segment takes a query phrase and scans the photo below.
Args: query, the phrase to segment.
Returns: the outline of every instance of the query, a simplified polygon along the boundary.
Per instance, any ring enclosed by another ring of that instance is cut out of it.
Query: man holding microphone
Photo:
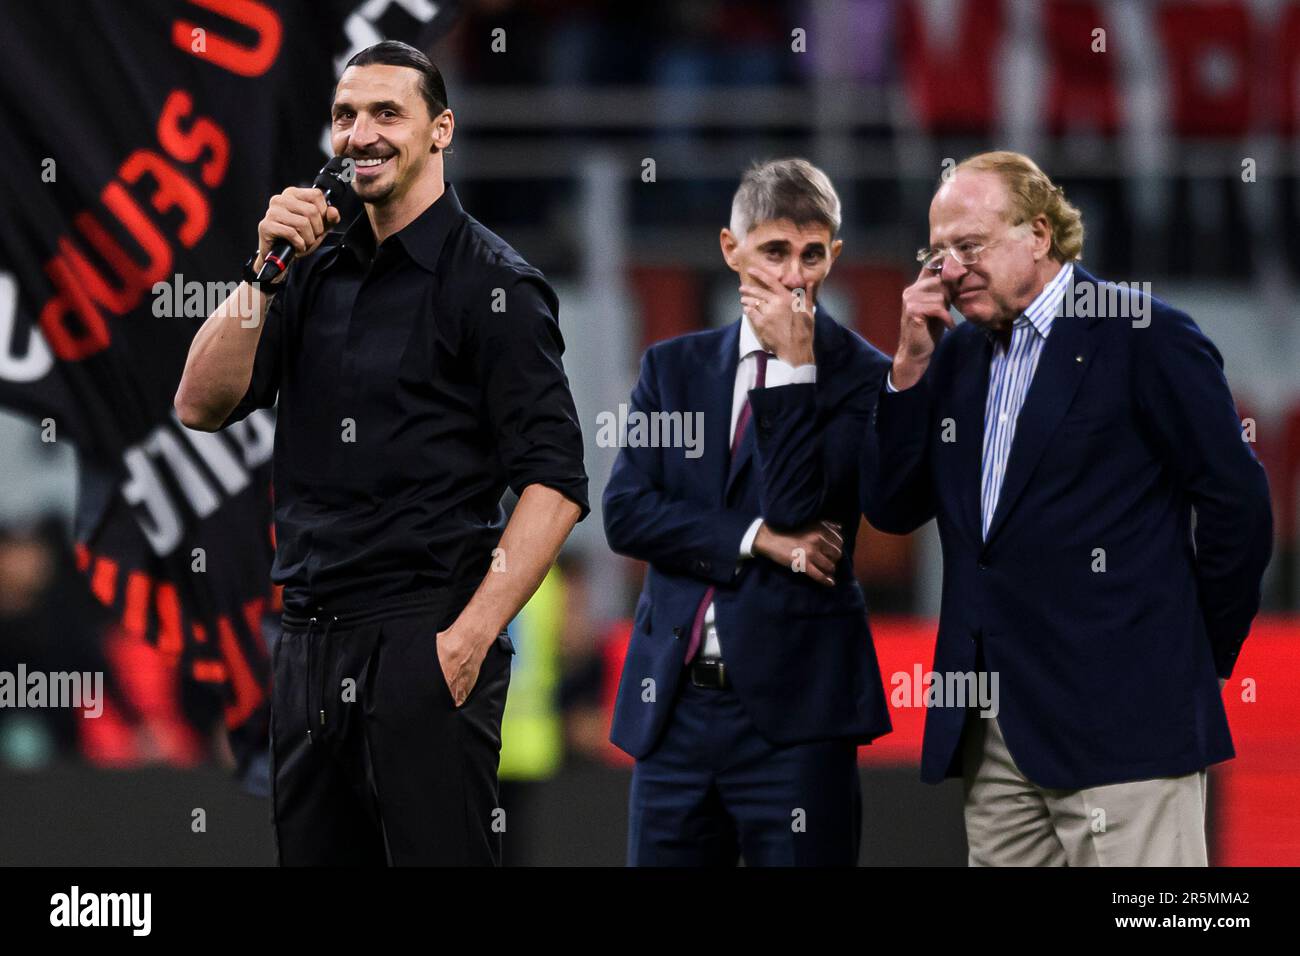
[[[273,467],[277,547],[273,578],[284,587],[284,629],[275,653],[272,710],[273,813],[278,861],[289,864],[498,864],[503,821],[495,781],[511,651],[505,627],[539,584],[573,526],[588,510],[581,435],[563,366],[556,297],[544,278],[509,246],[465,213],[444,174],[443,156],[455,129],[441,75],[421,52],[387,40],[354,56],[338,82],[332,109],[332,149],[353,164],[355,190],[366,210],[340,234],[325,235],[339,219],[319,190],[291,188],[272,198],[244,279],[254,280],[274,245],[288,240],[298,259],[271,285],[236,291],[196,334],[174,404],[188,427],[214,431],[279,400]],[[507,486],[520,496],[507,524],[500,501]]]

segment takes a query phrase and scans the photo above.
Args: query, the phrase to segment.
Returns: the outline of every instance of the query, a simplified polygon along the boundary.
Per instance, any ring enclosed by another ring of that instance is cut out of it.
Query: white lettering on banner
[[[181,508],[168,486],[179,488],[190,513],[203,520],[219,509],[224,496],[231,497],[244,491],[250,483],[249,472],[269,460],[273,447],[274,417],[270,410],[258,409],[243,421],[230,426],[228,435],[197,432],[184,428],[175,418],[156,427],[145,440],[126,450],[122,456],[129,476],[120,489],[153,551],[160,556],[168,556],[180,543],[184,528]],[[219,489],[205,476],[204,467],[216,477]],[[231,440],[239,453],[238,458],[230,449]],[[184,443],[177,436],[177,430],[185,437]]]
[[[53,356],[38,327],[34,324],[28,330],[25,353],[16,355],[18,287],[15,277],[10,272],[0,272],[0,379],[20,383],[34,382],[42,378],[52,369]]]

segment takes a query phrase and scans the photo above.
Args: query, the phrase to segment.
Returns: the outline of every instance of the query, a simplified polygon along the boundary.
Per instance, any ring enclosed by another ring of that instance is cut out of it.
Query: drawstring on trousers
[[[321,728],[325,727],[326,717],[325,702],[328,684],[329,650],[328,642],[332,626],[337,620],[337,616],[331,616],[326,622],[321,635],[322,647],[322,663],[320,685],[320,700],[319,720]],[[313,658],[313,635],[318,619],[312,616],[305,634],[307,662],[307,672],[304,684],[304,701],[307,733],[309,742],[315,742],[312,733],[312,719],[309,690]]]

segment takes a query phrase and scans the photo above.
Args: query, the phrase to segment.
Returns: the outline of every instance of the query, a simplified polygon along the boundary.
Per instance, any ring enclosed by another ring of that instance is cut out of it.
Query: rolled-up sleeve
[[[259,339],[249,386],[241,400],[222,423],[221,429],[244,419],[253,411],[260,408],[268,408],[276,404],[281,380],[281,355],[287,304],[291,291],[286,288],[273,297],[263,317],[265,325]]]
[[[581,508],[580,521],[589,513],[588,481],[583,462],[583,438],[562,360],[564,345],[559,325],[557,296],[540,274],[513,272],[494,278],[476,301],[473,318],[474,354],[483,386],[486,409],[510,488],[518,495],[530,484],[540,484],[558,491]]]

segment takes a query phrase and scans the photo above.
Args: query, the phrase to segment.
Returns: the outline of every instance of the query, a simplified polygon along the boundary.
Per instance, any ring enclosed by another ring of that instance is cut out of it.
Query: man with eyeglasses
[[[922,759],[923,780],[963,777],[970,865],[1205,865],[1205,767],[1234,755],[1221,695],[1260,602],[1260,581],[1271,551],[1271,514],[1265,473],[1245,442],[1218,350],[1187,315],[1139,292],[1124,298],[1078,265],[1084,236],[1080,214],[1030,158],[1011,152],[992,152],[966,159],[937,192],[930,207],[930,240],[917,281],[904,291],[900,341],[870,435],[880,460],[864,491],[864,511],[881,530],[904,534],[937,517],[943,547],[944,583],[934,668],[940,679],[927,716]],[[982,673],[999,698],[978,711],[951,688],[974,686]]]

